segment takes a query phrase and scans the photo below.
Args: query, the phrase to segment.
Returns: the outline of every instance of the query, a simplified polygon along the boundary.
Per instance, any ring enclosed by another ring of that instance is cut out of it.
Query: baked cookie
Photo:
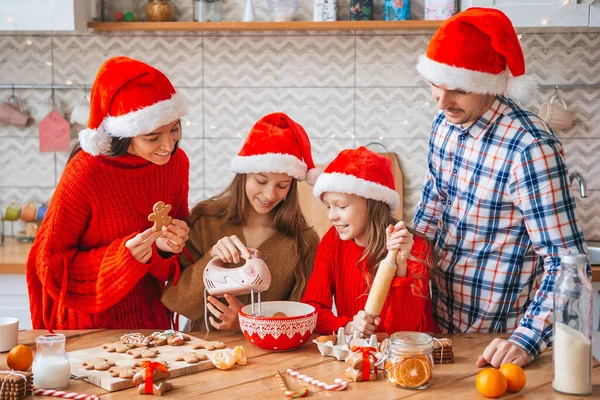
[[[134,359],[141,358],[156,358],[159,353],[160,352],[156,349],[141,348],[137,348],[135,349],[131,349],[126,352],[126,354],[131,355]]]
[[[186,341],[190,341],[191,340],[190,336],[183,334],[183,333],[172,330],[168,330],[163,332],[167,337],[167,344],[173,346],[179,346],[185,344]]]
[[[105,371],[109,370],[112,366],[116,366],[114,362],[111,362],[104,358],[97,357],[97,358],[91,360],[85,361],[82,364],[85,370],[92,370]]]
[[[210,341],[199,339],[198,341],[194,343],[193,349],[197,350],[200,349],[205,349],[211,351],[215,350],[216,349],[223,349],[227,346],[222,342],[218,341]]]
[[[208,359],[208,357],[204,354],[200,354],[193,352],[179,352],[176,357],[175,361],[184,361],[190,364],[194,364]]]
[[[153,338],[154,342],[157,346],[162,346],[167,345],[168,341],[168,336],[163,332],[153,332],[149,337]]]
[[[152,380],[155,381],[162,379],[168,378],[171,374],[166,370],[167,364],[166,362],[162,362],[163,366],[164,366],[164,370],[159,368],[154,368],[152,374]],[[136,372],[133,378],[133,383],[136,385],[145,381],[146,373],[147,369],[143,368]]]
[[[116,366],[112,367],[108,370],[109,374],[113,377],[117,377],[125,379],[132,379],[136,372],[138,372],[141,368],[141,363],[138,362],[133,365],[125,366]]]
[[[162,230],[162,228],[168,226],[172,221],[172,217],[168,216],[168,214],[171,210],[172,206],[161,201],[158,201],[153,207],[153,212],[148,216],[148,220],[154,222],[154,228],[158,231]]]
[[[166,380],[162,379],[152,383],[152,393],[146,393],[146,385],[143,380],[137,387],[137,393],[141,395],[150,394],[157,396],[161,396],[165,393],[174,389],[172,383]]]
[[[147,337],[139,333],[131,333],[122,335],[119,342],[132,345],[135,347],[152,347],[156,345],[154,341],[153,337],[149,336]]]
[[[134,347],[133,345],[124,343],[116,342],[118,343],[107,343],[102,345],[102,348],[106,350],[106,351],[110,353],[114,352],[119,353],[124,353],[128,350]]]

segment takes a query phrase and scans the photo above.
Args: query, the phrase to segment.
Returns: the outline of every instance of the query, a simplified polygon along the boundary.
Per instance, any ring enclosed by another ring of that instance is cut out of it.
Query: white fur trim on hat
[[[523,76],[513,77],[508,80],[506,92],[506,96],[512,99],[520,101],[524,101],[531,97],[533,93],[537,86],[537,83],[533,77],[525,75],[521,75]]]
[[[102,123],[102,129],[112,137],[118,137],[123,138],[132,137],[149,133],[157,128],[179,119],[187,113],[187,107],[182,96],[176,93],[171,98],[123,115],[115,117],[107,116]]]
[[[305,180],[309,185],[314,186],[315,183],[318,178],[323,172],[324,171],[320,168],[313,168],[309,170],[308,171]]]
[[[246,174],[251,173],[285,173],[295,178],[300,181],[304,180],[306,176],[307,168],[306,164],[295,156],[287,154],[268,153],[266,154],[247,156],[236,156],[231,162],[231,167],[233,172]]]
[[[81,148],[88,153],[94,156],[101,154],[107,153],[110,149],[110,140],[106,133],[101,130],[88,129],[81,130],[78,135]]]
[[[313,189],[313,193],[316,198],[321,200],[321,195],[325,192],[333,192],[357,195],[364,198],[382,201],[388,204],[393,212],[400,206],[400,196],[396,191],[380,184],[362,179],[355,176],[339,173],[323,173],[318,178]]]
[[[460,89],[471,93],[484,94],[502,94],[506,92],[508,80],[511,76],[510,72],[506,70],[499,74],[494,74],[471,70],[464,68],[452,66],[434,61],[429,58],[425,55],[420,55],[417,70],[432,83],[436,85],[445,85],[449,90]]]

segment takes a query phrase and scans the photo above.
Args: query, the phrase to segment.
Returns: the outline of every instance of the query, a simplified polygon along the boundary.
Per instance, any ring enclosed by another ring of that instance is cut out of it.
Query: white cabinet
[[[594,2],[590,7],[590,11],[589,26],[594,27],[600,27],[600,2]]]
[[[2,0],[0,3],[0,30],[17,31],[85,31],[87,27],[89,0]]]
[[[29,301],[25,274],[0,274],[0,317],[11,317],[19,319],[19,330],[24,330],[31,329],[32,325],[30,315]]]
[[[591,6],[584,1],[579,4],[574,4],[572,8],[564,5],[560,6],[564,2],[555,0],[461,0],[461,11],[474,6],[496,8],[504,12],[512,21],[515,27],[567,26],[580,27],[590,25],[590,15],[592,7],[596,6],[596,24],[600,24],[598,12],[600,11],[599,7],[596,3]]]

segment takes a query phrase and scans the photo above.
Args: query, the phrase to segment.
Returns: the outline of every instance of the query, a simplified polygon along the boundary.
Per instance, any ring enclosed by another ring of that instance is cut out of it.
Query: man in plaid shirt
[[[432,274],[432,296],[435,318],[444,332],[513,332],[509,340],[496,339],[489,344],[477,362],[478,367],[490,362],[495,368],[507,363],[526,364],[553,342],[552,329],[553,288],[556,275],[560,268],[559,249],[569,249],[584,252],[584,238],[576,217],[574,200],[570,193],[563,148],[547,124],[536,115],[522,108],[513,101],[530,90],[520,43],[509,19],[496,9],[471,8],[447,20],[432,38],[426,54],[420,58],[418,69],[429,81],[440,110],[433,121],[425,183],[414,221],[414,229],[433,240],[438,263]]]

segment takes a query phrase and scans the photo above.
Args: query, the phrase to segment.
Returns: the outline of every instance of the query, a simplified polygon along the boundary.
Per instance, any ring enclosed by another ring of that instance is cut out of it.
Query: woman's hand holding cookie
[[[152,253],[152,244],[164,233],[161,231],[156,231],[153,226],[130,239],[125,243],[125,247],[129,249],[133,257],[138,261],[145,264],[150,260]]]
[[[235,235],[224,237],[217,242],[210,251],[210,255],[213,257],[218,257],[225,263],[240,263],[240,256],[244,258],[249,258],[251,254],[257,251],[257,250],[244,246],[246,245]]]
[[[186,222],[178,219],[173,219],[169,225],[165,227],[163,227],[162,236],[156,240],[156,245],[159,250],[174,253],[180,253],[183,249],[189,237],[189,228]]]
[[[209,296],[207,307],[213,315],[222,322],[217,322],[213,316],[208,317],[212,326],[220,330],[238,328],[238,312],[240,308],[244,306],[236,297],[229,294],[225,294],[225,298],[229,304],[228,306],[221,302],[213,296]]]

